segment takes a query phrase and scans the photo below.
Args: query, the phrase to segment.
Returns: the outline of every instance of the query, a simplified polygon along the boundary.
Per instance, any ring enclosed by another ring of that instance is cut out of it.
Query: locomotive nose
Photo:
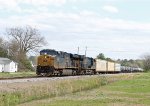
[[[43,62],[47,62],[48,61],[44,59]]]

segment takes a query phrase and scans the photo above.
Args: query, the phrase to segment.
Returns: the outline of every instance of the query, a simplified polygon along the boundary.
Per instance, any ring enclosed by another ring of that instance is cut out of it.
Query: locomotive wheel
[[[46,77],[48,77],[52,76],[52,72],[48,72],[50,73],[46,73]]]
[[[92,70],[90,75],[94,75],[94,70],[93,72]]]
[[[40,75],[44,77],[48,74],[46,73],[41,73]]]
[[[81,75],[86,75],[86,71],[81,71]]]
[[[94,69],[93,71],[94,75],[97,74],[97,73]]]
[[[56,75],[58,76],[62,76],[62,73],[64,72],[60,71],[59,70],[59,74]]]
[[[78,74],[77,73],[74,69],[72,72],[73,77],[74,76]]]
[[[36,72],[36,73],[38,76],[41,75],[39,72]]]
[[[84,70],[83,73],[83,75],[86,75],[86,70]]]

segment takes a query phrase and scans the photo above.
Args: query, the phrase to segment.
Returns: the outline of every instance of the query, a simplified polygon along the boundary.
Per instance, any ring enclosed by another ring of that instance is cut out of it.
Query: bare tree
[[[25,59],[26,61],[27,59],[27,53],[31,52],[35,52],[39,50],[40,47],[46,44],[46,42],[43,36],[42,37],[38,29],[34,28],[30,27],[32,26],[27,26],[25,27],[18,27],[10,28],[6,29],[6,35],[10,36],[9,37],[9,55],[11,55],[14,59],[15,60],[18,62],[23,63]]]
[[[6,34],[10,36],[12,42],[13,42],[19,46],[18,48],[18,52],[21,54],[27,55],[25,54],[31,51],[37,51],[39,48],[40,47],[44,45],[45,43],[46,45],[44,37],[41,36],[39,30],[38,30],[35,28],[29,27],[31,26],[27,26],[23,28],[22,27],[18,27],[6,29]]]
[[[1,37],[0,38],[0,57],[8,57],[7,44],[5,40]]]
[[[148,71],[150,70],[150,55],[148,54],[146,55],[144,55],[143,58],[143,65],[145,70]]]
[[[9,41],[8,51],[8,55],[11,56],[14,60],[18,60],[17,59],[19,56],[18,57],[19,53],[18,55],[19,48],[19,44],[16,42],[17,41],[13,39]]]
[[[5,48],[5,42],[3,38],[1,36],[0,39],[0,46],[1,48]]]

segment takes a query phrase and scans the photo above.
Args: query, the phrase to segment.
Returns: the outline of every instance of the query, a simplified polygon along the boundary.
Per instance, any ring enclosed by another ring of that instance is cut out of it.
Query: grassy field
[[[17,77],[21,77],[34,76],[36,75],[35,72],[30,72],[32,71],[28,72],[21,72],[7,73],[0,73],[0,78],[8,78]]]
[[[103,79],[104,81],[102,85],[106,85],[104,86],[98,86],[95,88],[74,93],[63,95],[65,96],[59,96],[52,98],[40,100],[36,100],[28,103],[18,105],[21,106],[64,106],[150,106],[150,73],[143,73],[141,74],[136,74],[133,76],[123,76],[119,78],[123,79],[119,81],[118,80],[119,77],[107,77],[105,81],[105,79]]]
[[[109,75],[106,77],[100,75],[100,76],[83,77],[75,79],[56,80],[36,82],[17,83],[9,84],[0,84],[0,106],[17,106],[15,105],[22,106],[135,106],[143,106],[150,105],[150,100],[149,102],[150,94],[150,73],[139,73],[141,74],[135,73],[137,74],[115,75]]]

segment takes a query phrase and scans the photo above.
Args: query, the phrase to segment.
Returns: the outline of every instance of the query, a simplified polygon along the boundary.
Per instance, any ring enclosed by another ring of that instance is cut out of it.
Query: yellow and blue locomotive
[[[49,49],[45,49],[40,51],[40,56],[38,56],[37,61],[37,67],[36,71],[37,75],[42,75],[46,76],[55,75],[76,75],[89,73],[95,73],[95,62],[93,58],[85,57],[84,55],[80,55],[68,53],[60,51],[57,51]]]

